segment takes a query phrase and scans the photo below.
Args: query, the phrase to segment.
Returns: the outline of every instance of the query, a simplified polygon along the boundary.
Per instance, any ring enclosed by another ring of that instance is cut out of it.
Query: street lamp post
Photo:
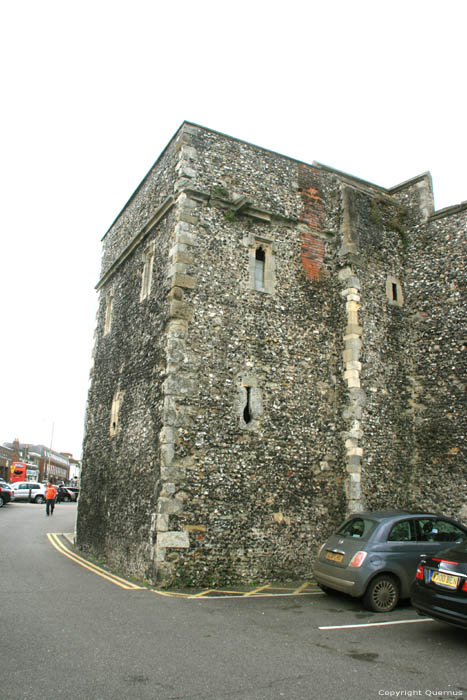
[[[51,456],[53,440],[54,430],[54,421],[52,424],[51,438],[50,442],[49,457],[48,461],[46,479],[49,480],[50,478],[50,474]]]

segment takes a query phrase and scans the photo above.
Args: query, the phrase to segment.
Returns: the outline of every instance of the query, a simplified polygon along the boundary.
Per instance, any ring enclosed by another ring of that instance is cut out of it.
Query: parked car
[[[41,483],[29,481],[30,482],[18,482],[12,485],[12,489],[14,490],[14,497],[15,501],[28,501],[30,500],[36,503],[45,503],[45,488]]]
[[[12,488],[8,483],[4,482],[0,482],[0,507],[11,501],[15,498],[14,492]]]
[[[79,494],[79,488],[75,487],[60,486],[57,491],[57,501],[68,502],[77,501]]]
[[[420,561],[411,590],[411,602],[416,611],[421,615],[427,615],[441,622],[446,622],[467,629],[467,542],[462,542],[447,550],[443,550],[436,557],[424,556]]]
[[[415,513],[394,510],[352,514],[320,548],[313,571],[317,583],[324,591],[337,590],[355,597],[362,597],[365,607],[376,612],[389,612],[396,606],[400,598],[409,598],[410,588],[415,576],[421,555],[434,555],[456,542],[467,541],[467,528],[451,518],[431,513]]]

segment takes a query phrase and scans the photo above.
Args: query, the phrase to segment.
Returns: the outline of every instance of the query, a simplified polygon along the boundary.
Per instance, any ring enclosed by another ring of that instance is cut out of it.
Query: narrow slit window
[[[264,290],[265,276],[265,251],[261,246],[256,249],[255,260],[255,288],[258,290]]]
[[[252,419],[251,408],[251,387],[245,387],[246,393],[246,401],[243,413],[243,417],[246,424],[250,423]]]
[[[105,317],[104,328],[104,335],[106,335],[110,332],[111,328],[112,317],[113,303],[113,293],[109,293],[106,297]]]
[[[154,260],[154,244],[147,247],[143,254],[142,284],[141,285],[140,301],[144,300],[145,298],[149,296],[151,287],[152,279],[152,271]]]
[[[249,375],[242,378],[238,386],[238,393],[236,401],[236,413],[238,417],[240,430],[256,431],[259,427],[263,412],[262,395],[255,377]]]
[[[390,305],[397,307],[403,307],[404,301],[402,288],[400,280],[393,276],[389,275],[386,281],[386,295]]]
[[[119,428],[119,413],[121,405],[123,398],[123,392],[119,391],[114,395],[112,403],[110,417],[110,438],[118,434]]]

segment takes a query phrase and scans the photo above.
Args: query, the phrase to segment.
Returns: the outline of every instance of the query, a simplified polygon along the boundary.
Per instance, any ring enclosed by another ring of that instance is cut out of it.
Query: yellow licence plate
[[[434,572],[432,578],[432,582],[449,587],[456,588],[458,584],[458,580],[459,580],[457,576],[450,575],[438,572]]]
[[[331,552],[327,552],[325,556],[326,559],[338,562],[341,562],[343,559],[343,554]]]

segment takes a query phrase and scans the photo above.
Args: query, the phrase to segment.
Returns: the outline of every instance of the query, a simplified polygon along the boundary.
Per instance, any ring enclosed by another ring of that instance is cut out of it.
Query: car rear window
[[[343,526],[339,529],[337,534],[346,537],[353,537],[363,539],[367,539],[372,530],[374,529],[375,521],[359,517],[354,517],[345,522]]]
[[[428,517],[426,518],[416,518],[415,523],[417,531],[417,536],[420,541],[435,542],[458,542],[465,540],[466,536],[462,530],[454,524],[440,518]]]

